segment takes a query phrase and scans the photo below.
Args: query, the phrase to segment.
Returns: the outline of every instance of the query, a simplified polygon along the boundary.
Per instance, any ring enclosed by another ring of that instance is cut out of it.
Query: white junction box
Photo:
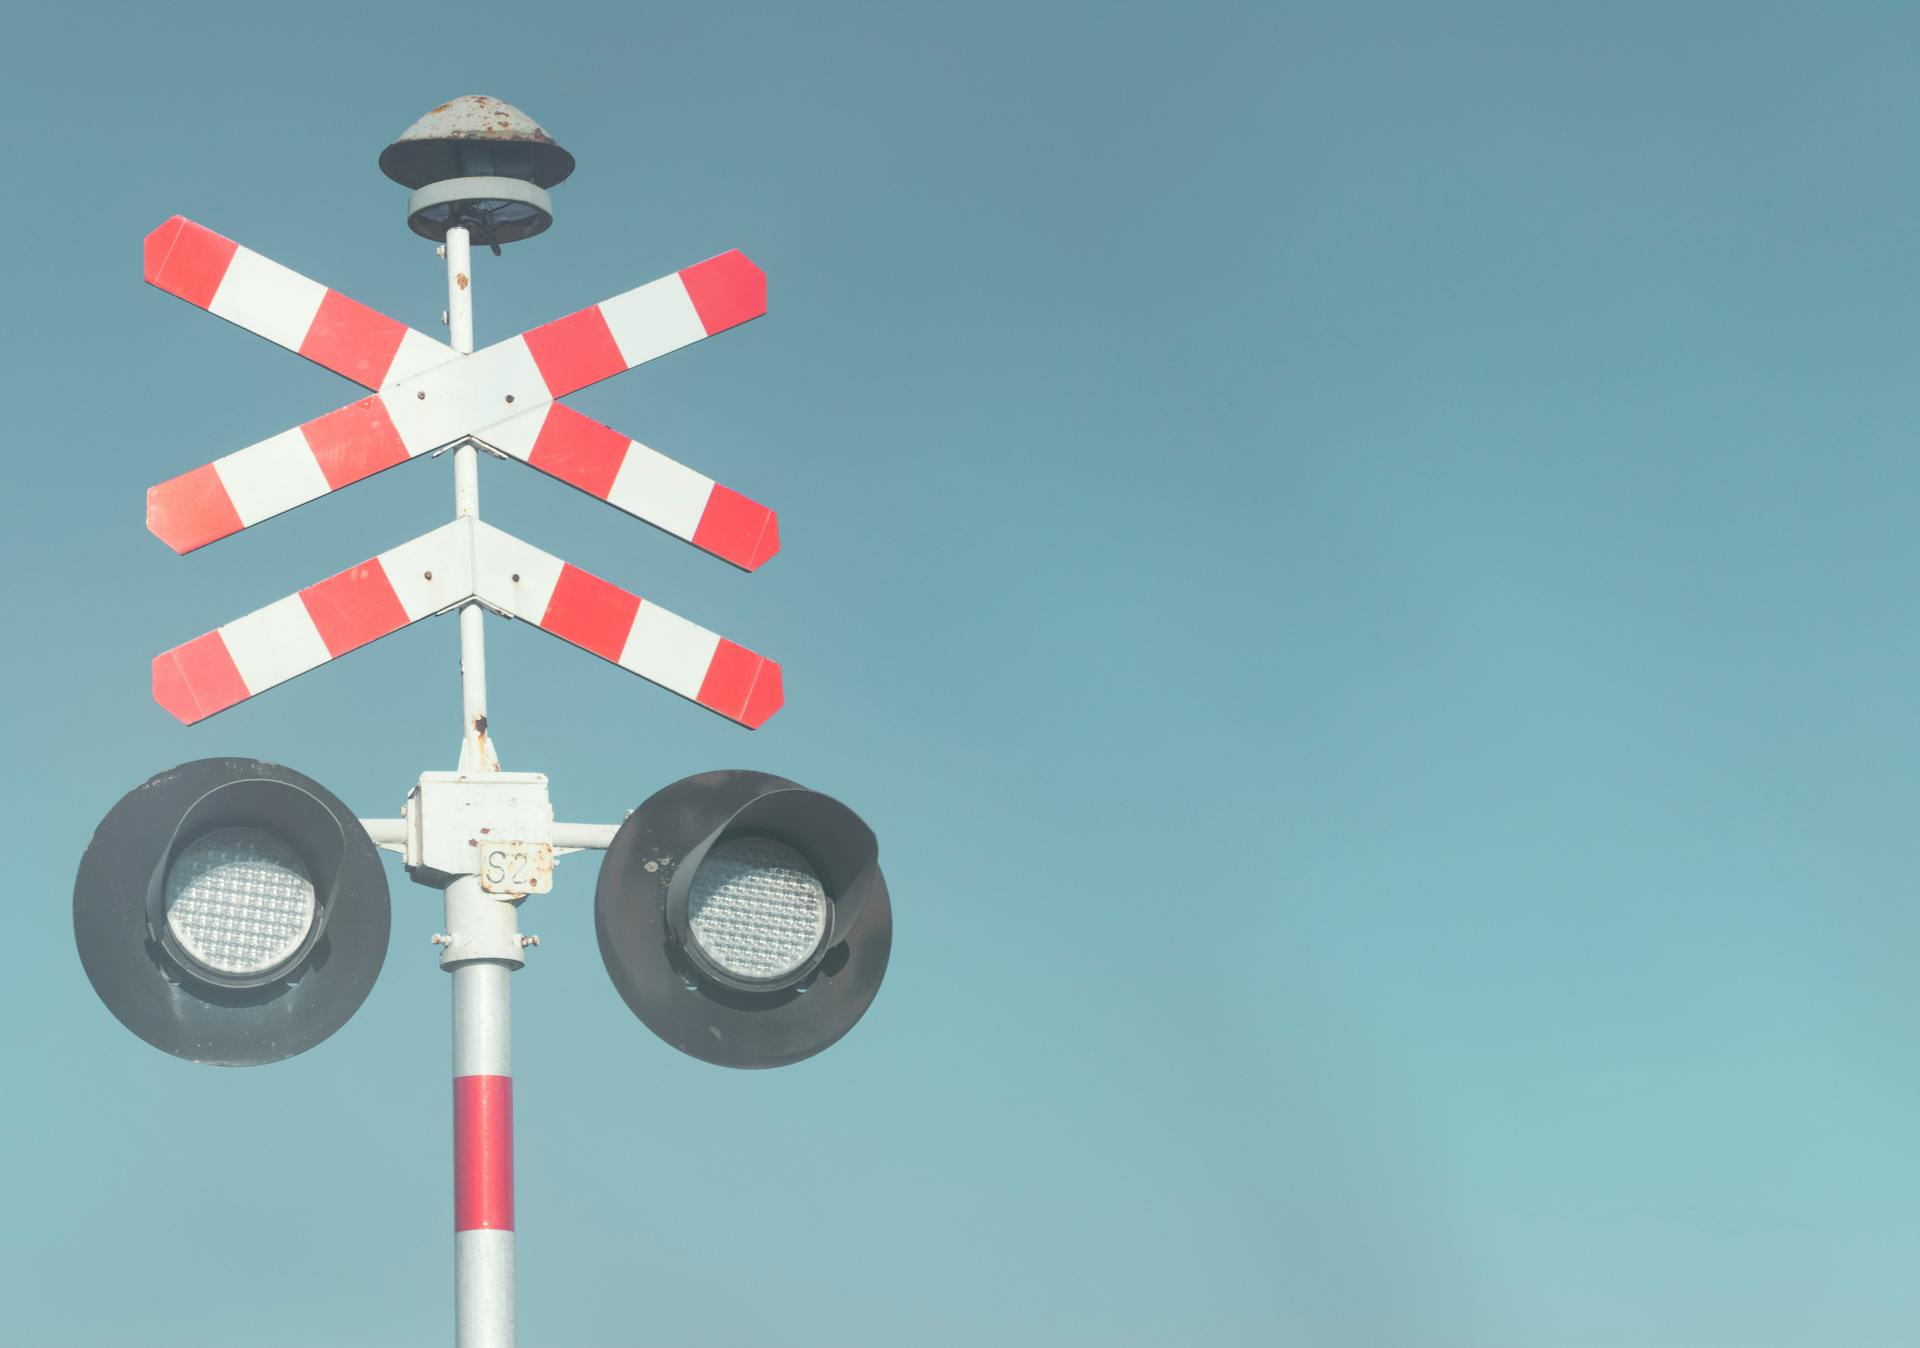
[[[553,871],[553,817],[545,773],[493,773],[428,772],[423,774],[406,801],[406,859],[409,871],[436,873],[449,879],[474,874],[485,892],[511,897],[551,892]]]

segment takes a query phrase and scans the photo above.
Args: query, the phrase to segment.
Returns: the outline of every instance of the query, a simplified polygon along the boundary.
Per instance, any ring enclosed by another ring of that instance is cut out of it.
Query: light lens
[[[316,911],[315,887],[301,859],[274,835],[255,828],[229,827],[215,830],[194,841],[176,858],[166,878],[166,920],[169,931],[184,952],[211,971],[243,978],[264,973],[287,961],[300,949],[313,925]]]
[[[802,855],[781,843],[757,836],[725,839],[707,853],[693,879],[688,898],[688,923],[702,954],[723,972],[743,979],[773,980],[796,971],[814,954],[827,929],[829,906],[824,886]]]

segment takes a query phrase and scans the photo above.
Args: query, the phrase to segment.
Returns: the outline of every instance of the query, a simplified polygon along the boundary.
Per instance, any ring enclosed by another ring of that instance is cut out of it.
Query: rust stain
[[[470,283],[468,276],[463,273],[456,273],[456,284],[459,289],[464,290],[468,288]]]

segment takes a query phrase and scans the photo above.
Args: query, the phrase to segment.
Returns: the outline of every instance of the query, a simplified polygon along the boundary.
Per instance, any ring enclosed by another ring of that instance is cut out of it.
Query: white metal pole
[[[511,1034],[509,976],[522,962],[516,902],[484,893],[475,875],[456,878],[445,890],[447,942],[441,960],[453,977],[456,1335],[457,1348],[513,1348],[515,1333]],[[459,611],[463,724],[460,771],[470,773],[499,769],[487,722],[483,609],[470,602]],[[472,352],[472,278],[468,229],[450,227],[445,246],[449,287],[448,317],[451,345],[463,354]],[[453,450],[456,508],[459,518],[479,518],[477,450],[469,440]]]
[[[515,1266],[510,977],[514,964],[481,958],[452,965],[455,1152],[455,1342],[458,1348],[513,1348],[515,1340]],[[468,917],[482,917],[486,909],[497,910],[517,946],[513,905],[480,892],[476,880],[466,876],[447,890],[448,925],[455,927]]]
[[[468,602],[459,612],[463,717],[460,771],[496,771],[499,765],[488,729],[484,639],[484,611],[477,602]],[[465,355],[473,350],[472,309],[472,282],[469,230],[456,225],[448,230],[445,247],[448,276],[448,318],[451,346]],[[469,439],[453,450],[456,516],[463,519],[479,519],[477,449]]]

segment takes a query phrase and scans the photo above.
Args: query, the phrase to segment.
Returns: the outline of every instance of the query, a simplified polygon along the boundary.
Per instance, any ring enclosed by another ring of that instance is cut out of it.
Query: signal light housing
[[[662,789],[627,817],[606,854],[596,892],[596,930],[609,975],[631,1010],[667,1044],[705,1061],[740,1068],[773,1067],[799,1061],[829,1046],[851,1029],[871,1003],[885,974],[891,943],[891,905],[871,829],[844,804],[784,778],[752,771],[722,771],[691,776]]]
[[[182,1058],[219,1065],[255,1065],[295,1056],[332,1035],[364,1002],[384,962],[390,927],[388,885],[375,848],[353,813],[324,787],[291,769],[255,759],[201,759],[157,775],[122,798],[99,824],[82,859],[74,890],[75,936],[83,965],[97,994],[119,1020],[146,1042]]]

